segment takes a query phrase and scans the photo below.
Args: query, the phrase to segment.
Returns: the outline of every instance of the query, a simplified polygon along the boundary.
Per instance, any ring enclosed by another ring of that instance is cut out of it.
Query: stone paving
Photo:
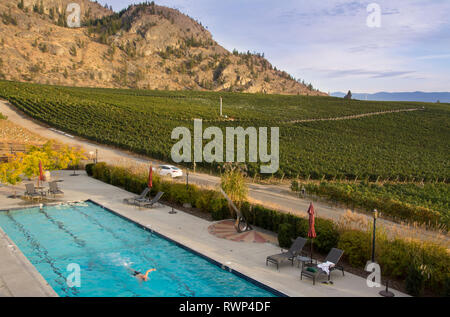
[[[220,238],[238,242],[253,243],[270,243],[277,244],[277,237],[273,234],[268,234],[257,228],[253,228],[253,230],[244,232],[238,233],[235,228],[235,221],[229,220],[225,220],[213,224],[210,226],[208,228],[209,233],[216,236]]]

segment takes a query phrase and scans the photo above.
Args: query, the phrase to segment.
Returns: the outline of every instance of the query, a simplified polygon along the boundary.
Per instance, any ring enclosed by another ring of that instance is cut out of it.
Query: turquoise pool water
[[[70,205],[49,206],[41,210],[37,208],[0,212],[0,226],[60,296],[77,297],[201,297],[262,297],[275,296],[271,292],[217,266],[204,258],[197,255],[110,212],[91,202]],[[66,280],[74,269],[67,266],[72,263],[79,264],[81,287],[69,287]],[[157,271],[151,273],[149,282],[141,282],[130,274],[130,268],[142,272],[154,267]]]

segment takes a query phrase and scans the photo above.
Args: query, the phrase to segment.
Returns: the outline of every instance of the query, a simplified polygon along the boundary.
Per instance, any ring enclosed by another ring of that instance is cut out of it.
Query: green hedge
[[[95,165],[96,164],[86,164],[85,169],[87,173],[88,176],[93,176],[93,169]]]
[[[407,275],[410,270],[410,264],[414,261],[418,261],[427,267],[430,273],[424,284],[428,289],[439,295],[448,293],[450,274],[448,267],[450,260],[450,256],[446,248],[432,243],[421,243],[399,239],[391,240],[383,238],[377,238],[376,259],[382,269],[382,276],[399,279],[414,278]],[[344,250],[344,257],[351,266],[363,269],[367,260],[371,259],[371,233],[354,230],[339,231],[335,223],[331,220],[316,218],[315,226],[317,237],[314,241],[314,250],[326,255],[332,247],[338,247]],[[163,200],[180,205],[188,202],[194,207],[206,213],[210,213],[214,220],[228,219],[231,217],[227,202],[218,191],[210,190],[203,190],[194,185],[187,185],[163,181],[156,175],[153,182],[152,194],[155,195],[159,191],[165,192]],[[308,230],[308,219],[280,212],[246,202],[241,205],[241,212],[250,224],[278,233],[280,247],[289,248],[293,240],[299,236],[306,237]],[[89,163],[86,167],[87,173],[95,178],[137,194],[141,193],[147,185],[147,177],[136,175],[124,168],[107,166],[104,162],[93,165]]]
[[[284,223],[279,226],[278,236],[279,246],[283,248],[290,248],[292,244],[292,236],[293,226],[288,223]]]
[[[344,251],[344,257],[350,265],[354,267],[362,268],[366,265],[367,260],[371,258],[371,236],[366,232],[359,231],[355,230],[350,230],[341,234],[339,240],[338,247]]]

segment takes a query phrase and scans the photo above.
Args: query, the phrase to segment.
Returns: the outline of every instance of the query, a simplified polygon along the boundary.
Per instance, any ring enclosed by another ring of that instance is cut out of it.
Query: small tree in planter
[[[224,191],[228,196],[237,206],[237,209],[241,207],[242,203],[246,201],[248,193],[248,187],[246,181],[246,171],[245,166],[236,164],[227,163],[223,165],[225,170],[221,177],[221,186]],[[231,215],[235,216],[233,210]]]

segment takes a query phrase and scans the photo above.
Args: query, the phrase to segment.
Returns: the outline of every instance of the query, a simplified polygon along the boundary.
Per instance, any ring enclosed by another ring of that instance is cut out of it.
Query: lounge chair
[[[124,202],[128,204],[136,204],[140,201],[144,201],[147,199],[146,197],[150,191],[150,188],[146,187],[140,195],[136,197],[128,198],[124,199]]]
[[[329,275],[328,273],[328,280],[330,280],[331,272],[337,269],[342,271],[343,276],[345,275],[343,267],[339,265],[338,264],[344,252],[345,251],[335,248],[333,248],[329,253],[324,261],[325,262],[329,262],[327,261],[334,263],[335,265],[329,269],[330,273]],[[321,269],[316,265],[309,265],[305,267],[304,267],[301,272],[301,280],[303,276],[309,277],[313,279],[313,285],[315,285],[315,282],[318,277],[323,274],[327,273]]]
[[[304,247],[307,241],[307,239],[300,237],[298,237],[294,242],[288,251],[266,257],[266,265],[267,267],[268,263],[276,264],[278,270],[280,264],[285,261],[291,261],[292,265],[293,265],[295,257],[301,254]]]
[[[160,200],[164,193],[165,192],[158,192],[156,196],[153,199],[144,201],[139,201],[137,202],[139,207],[150,208]]]
[[[28,183],[30,184],[25,184],[26,190],[24,194],[24,196],[32,198],[38,197],[39,198],[43,197],[42,196],[42,194],[36,191],[36,190],[33,183]]]
[[[64,195],[64,192],[59,189],[56,181],[52,181],[54,182],[49,182],[49,193],[53,195],[53,196],[60,195]]]

